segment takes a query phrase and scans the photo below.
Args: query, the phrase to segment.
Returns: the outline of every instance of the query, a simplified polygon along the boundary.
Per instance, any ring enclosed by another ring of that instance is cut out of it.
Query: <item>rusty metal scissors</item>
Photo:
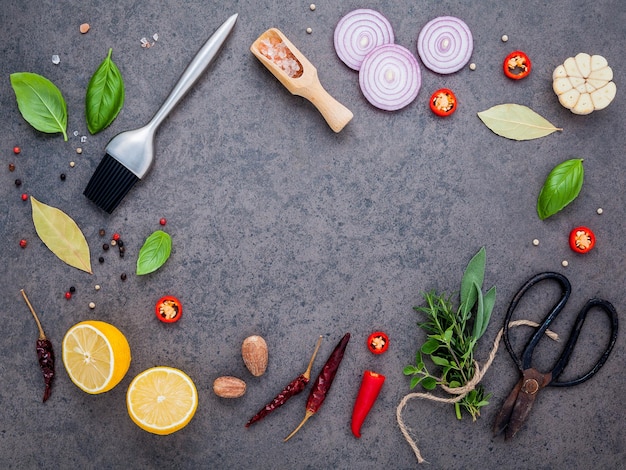
[[[503,336],[506,347],[521,372],[522,376],[508,396],[496,418],[493,429],[495,435],[505,432],[505,439],[513,438],[527,419],[537,395],[537,392],[547,386],[566,387],[577,385],[591,378],[606,362],[617,339],[618,325],[617,313],[612,304],[605,300],[594,298],[589,300],[578,314],[563,350],[550,371],[543,373],[532,367],[533,352],[550,325],[563,309],[571,293],[571,284],[565,276],[554,272],[546,272],[535,275],[524,284],[513,298],[506,314]],[[559,283],[561,288],[561,296],[530,338],[520,359],[514,351],[509,338],[509,324],[514,311],[524,294],[535,285],[543,280],[553,280]],[[601,357],[587,373],[575,379],[564,381],[557,380],[567,365],[575,346],[587,315],[594,308],[599,308],[609,316],[611,332],[609,341]]]

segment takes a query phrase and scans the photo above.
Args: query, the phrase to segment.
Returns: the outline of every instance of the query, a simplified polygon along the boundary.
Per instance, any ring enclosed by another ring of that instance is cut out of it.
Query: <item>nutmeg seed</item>
[[[248,369],[255,377],[259,377],[265,373],[268,363],[268,347],[266,341],[260,336],[254,335],[248,337],[243,341],[242,348],[242,357],[245,364]]]
[[[214,380],[213,387],[214,393],[218,396],[224,398],[238,398],[244,395],[246,391],[246,383],[241,379],[231,376],[221,376]]]

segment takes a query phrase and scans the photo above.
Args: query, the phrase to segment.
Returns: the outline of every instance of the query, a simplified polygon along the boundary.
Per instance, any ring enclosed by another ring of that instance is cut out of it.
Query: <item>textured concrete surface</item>
[[[464,266],[482,245],[487,249],[486,285],[499,289],[493,319],[476,353],[483,363],[513,295],[530,275],[551,269],[566,274],[575,289],[567,309],[553,327],[565,335],[576,312],[590,296],[610,300],[622,316],[626,306],[624,258],[625,115],[623,51],[626,8],[622,0],[576,1],[321,2],[313,12],[306,1],[99,1],[3,0],[0,10],[0,161],[0,246],[4,272],[0,290],[3,299],[0,374],[0,468],[416,468],[417,462],[396,423],[396,407],[410,387],[402,372],[424,340],[413,306],[420,304],[423,290],[457,291]],[[509,468],[621,468],[626,458],[623,400],[625,345],[622,333],[608,362],[595,378],[577,387],[542,391],[527,424],[512,442],[492,437],[491,422],[519,374],[503,348],[482,382],[493,398],[477,421],[455,419],[452,406],[412,400],[402,414],[433,469]],[[357,74],[343,65],[333,50],[333,27],[344,13],[359,7],[376,8],[389,18],[399,43],[414,51],[418,32],[429,19],[448,14],[464,19],[474,34],[473,72],[466,68],[451,76],[439,76],[422,67],[423,85],[416,102],[396,113],[380,112],[368,104],[359,91]],[[198,48],[226,18],[237,11],[241,17],[216,63],[159,129],[155,166],[109,217],[81,195],[110,138],[120,131],[141,126],[152,116]],[[114,390],[99,396],[88,396],[71,383],[61,363],[61,339],[70,326],[84,319],[100,319],[117,325],[129,339],[134,358],[127,376]],[[166,438],[145,433],[129,419],[124,403],[127,388],[134,375],[154,365],[178,366],[193,378],[199,390],[199,409],[188,427]],[[289,94],[248,50],[254,39],[269,27],[279,27],[317,68],[323,86],[354,112],[354,120],[339,134],[334,134],[309,102]],[[289,443],[281,440],[303,417],[307,392],[248,430],[243,425],[257,409],[304,369],[318,334],[325,338],[313,371],[315,377],[338,339],[349,330],[353,338],[325,405]],[[551,70],[578,51],[604,55],[614,70],[619,95],[606,110],[578,117],[561,107],[551,89]],[[19,71],[37,72],[52,80],[62,91],[69,107],[69,141],[35,131],[20,117],[8,74]],[[93,276],[61,263],[38,239],[22,191],[65,211],[78,223],[90,244]],[[111,127],[81,143],[87,133],[83,110],[86,84],[110,46],[126,83],[126,105]],[[565,130],[538,140],[517,143],[493,135],[475,113],[506,101],[529,106]],[[579,198],[559,214],[541,222],[535,212],[536,197],[549,170],[565,159],[584,157],[585,181]],[[34,350],[36,328],[18,291],[25,288],[57,350],[57,376],[50,401],[41,404],[43,385]],[[372,368],[388,378],[359,440],[350,433],[350,415],[363,370]],[[173,238],[173,255],[158,272],[140,278],[133,273],[137,254],[145,238],[159,226],[161,216]],[[587,323],[567,373],[572,377],[590,366],[606,338],[608,326],[602,315],[594,315]],[[246,370],[239,353],[242,340],[253,333],[267,338],[271,358],[266,375],[255,379]],[[444,121],[432,115],[425,104],[432,90],[444,86],[454,89],[461,101],[457,114]],[[515,83],[502,76],[501,60],[514,49],[526,50],[534,62],[531,77]],[[177,325],[163,325],[154,318],[153,305],[166,292],[181,298],[185,315]],[[571,227],[586,223],[598,234],[597,248],[584,257],[573,254],[566,243]],[[215,397],[211,387],[218,375],[238,375],[249,384],[245,397],[230,401]],[[376,358],[365,349],[365,337],[376,328],[386,330],[392,341],[389,352]],[[127,249],[125,259],[101,249],[100,228],[121,234]],[[545,310],[547,294],[519,315],[539,320]],[[544,344],[539,365],[547,368],[557,345]],[[141,48],[141,37],[160,36],[152,48]],[[85,36],[77,30],[84,21],[93,27]],[[77,289],[70,302],[63,297],[70,285]],[[12,155],[14,144],[23,147],[20,156]]]

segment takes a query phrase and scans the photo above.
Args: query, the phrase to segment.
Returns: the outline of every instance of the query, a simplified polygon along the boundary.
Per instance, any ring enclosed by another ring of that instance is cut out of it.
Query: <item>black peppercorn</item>
[[[122,273],[120,277],[122,281],[124,281],[128,278],[127,277],[126,273]]]
[[[65,173],[61,173],[60,176],[60,178],[63,182],[66,178],[66,177]]]
[[[21,186],[22,183],[21,179],[17,179],[15,180],[15,184],[17,187]]]
[[[107,251],[109,249],[109,245],[106,243],[104,243],[102,247],[104,251]]]
[[[69,288],[69,292],[71,293],[75,293],[76,289],[74,286],[72,286]]]
[[[104,257],[99,257],[99,261],[100,263],[104,263],[105,260]]]
[[[117,244],[119,247],[123,247],[124,245],[123,241],[120,238],[117,242]]]
[[[101,237],[105,235],[106,234],[105,229],[100,229],[99,232],[99,234]]]

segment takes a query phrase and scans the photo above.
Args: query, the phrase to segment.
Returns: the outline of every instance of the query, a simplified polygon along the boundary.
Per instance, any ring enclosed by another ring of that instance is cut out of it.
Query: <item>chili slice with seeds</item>
[[[433,93],[430,99],[429,105],[432,112],[438,116],[444,117],[449,116],[455,112],[457,107],[457,100],[455,95],[450,89],[442,88]]]
[[[518,80],[524,78],[530,74],[531,68],[531,61],[525,53],[521,51],[514,51],[505,58],[503,65],[503,69],[506,76],[511,79]]]
[[[595,235],[591,229],[583,226],[574,228],[570,233],[569,238],[569,243],[570,247],[574,252],[584,254],[591,250],[595,245],[596,240]]]
[[[389,339],[386,333],[379,331],[374,332],[368,337],[367,342],[368,349],[374,354],[382,354],[388,349],[389,345]]]
[[[181,318],[182,314],[182,305],[179,300],[175,297],[171,296],[165,296],[158,300],[155,306],[155,312],[158,319],[163,322],[168,323],[172,323],[177,321]]]

